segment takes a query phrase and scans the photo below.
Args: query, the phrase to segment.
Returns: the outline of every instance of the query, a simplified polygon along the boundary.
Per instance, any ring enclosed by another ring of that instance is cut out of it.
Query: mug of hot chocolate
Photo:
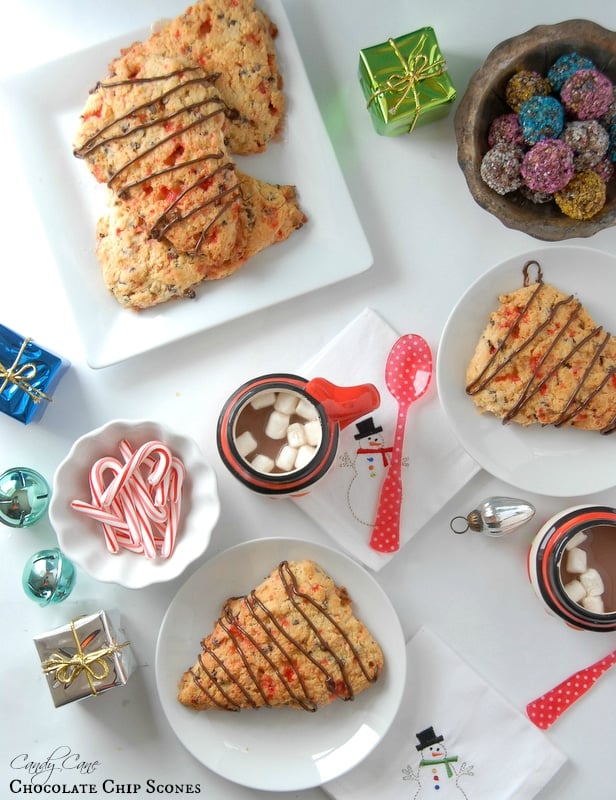
[[[581,505],[566,509],[550,518],[537,533],[531,545],[528,556],[529,578],[538,596],[550,610],[574,628],[595,631],[616,631],[616,508],[597,505]]]
[[[363,416],[375,410],[381,404],[378,388],[369,383],[342,388],[319,376],[309,380],[294,374],[276,373],[257,377],[240,386],[227,400],[220,414],[217,427],[217,445],[222,461],[232,474],[253,491],[272,496],[298,496],[306,493],[327,473],[336,455],[340,431]]]

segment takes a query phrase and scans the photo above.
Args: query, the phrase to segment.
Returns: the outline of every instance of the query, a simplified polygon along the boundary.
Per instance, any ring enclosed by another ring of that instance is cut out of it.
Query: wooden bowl
[[[507,227],[522,231],[538,239],[554,241],[577,237],[588,237],[616,223],[616,176],[608,182],[606,205],[592,219],[580,221],[565,216],[554,202],[536,204],[526,198],[518,191],[502,196],[492,190],[481,178],[480,169],[482,158],[489,148],[487,138],[491,122],[499,115],[512,112],[505,100],[505,88],[511,76],[522,69],[535,70],[545,77],[549,68],[559,56],[575,51],[590,58],[600,70],[616,84],[616,33],[589,21],[581,20],[570,20],[558,24],[537,26],[522,34],[504,41],[492,50],[479,70],[471,77],[468,87],[457,108],[454,121],[457,141],[457,158],[473,197],[478,204],[498,218]]]

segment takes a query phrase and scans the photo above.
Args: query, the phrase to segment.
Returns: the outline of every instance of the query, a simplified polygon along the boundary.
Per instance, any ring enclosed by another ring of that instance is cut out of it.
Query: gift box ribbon
[[[439,76],[446,71],[446,63],[442,57],[431,63],[424,53],[416,51],[422,49],[426,40],[425,34],[406,60],[402,54],[393,38],[388,38],[388,43],[393,50],[403,69],[403,73],[394,73],[373,92],[368,99],[367,108],[378,97],[389,92],[401,96],[389,111],[389,115],[395,115],[401,105],[412,92],[415,105],[415,114],[408,132],[412,132],[421,112],[421,105],[417,85],[422,81]]]
[[[44,674],[53,673],[56,680],[65,686],[69,686],[84,672],[92,694],[97,695],[95,681],[104,680],[109,674],[110,670],[107,658],[115,654],[122,648],[128,645],[128,641],[122,644],[114,643],[90,652],[86,652],[88,645],[92,643],[101,630],[98,630],[90,634],[81,643],[73,620],[70,624],[76,650],[72,656],[59,652],[54,653],[46,659],[42,666]]]
[[[37,368],[35,364],[29,362],[20,366],[19,363],[25,351],[28,344],[31,340],[27,337],[23,341],[15,359],[13,363],[8,369],[0,362],[0,378],[3,379],[0,385],[0,395],[9,383],[13,384],[19,389],[27,393],[34,403],[38,403],[43,399],[51,402],[51,397],[41,390],[31,385],[37,374]]]

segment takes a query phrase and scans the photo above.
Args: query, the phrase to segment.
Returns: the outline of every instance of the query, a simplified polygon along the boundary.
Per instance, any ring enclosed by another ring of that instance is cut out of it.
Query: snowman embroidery
[[[363,525],[373,526],[381,484],[386,470],[390,462],[390,455],[393,448],[385,446],[382,426],[375,426],[373,418],[369,417],[356,423],[357,432],[354,437],[358,444],[353,458],[346,452],[340,458],[340,466],[352,468],[352,476],[346,492],[348,506],[354,518]]]
[[[460,778],[465,775],[473,776],[473,767],[465,762],[458,764],[459,759],[457,755],[449,755],[442,735],[436,735],[432,726],[416,734],[419,744],[415,747],[420,753],[421,758],[415,770],[409,765],[403,770],[403,780],[412,780],[418,784],[418,788],[413,796],[412,800],[425,800],[425,798],[449,798],[453,800],[468,800],[468,796],[460,784]]]

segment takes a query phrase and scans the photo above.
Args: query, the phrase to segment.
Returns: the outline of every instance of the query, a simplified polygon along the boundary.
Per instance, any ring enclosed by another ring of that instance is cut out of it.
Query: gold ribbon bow
[[[31,381],[36,377],[37,372],[37,368],[35,364],[29,362],[19,367],[19,362],[31,338],[25,338],[13,363],[8,369],[0,362],[0,376],[3,380],[0,386],[0,395],[9,383],[16,385],[19,389],[25,392],[35,403],[39,403],[43,399],[51,401],[51,397],[41,390],[31,385]]]
[[[92,695],[97,694],[94,682],[104,680],[109,674],[110,670],[107,658],[126,646],[128,642],[121,644],[113,643],[105,647],[89,652],[84,652],[84,648],[96,638],[98,631],[86,637],[82,644],[79,639],[73,620],[70,624],[76,649],[73,655],[67,656],[62,653],[55,652],[42,663],[43,674],[55,673],[54,678],[66,687],[70,686],[83,671],[85,673]]]
[[[395,115],[401,105],[412,92],[415,105],[415,114],[409,130],[409,134],[413,130],[421,112],[421,106],[417,88],[417,84],[426,79],[436,77],[446,72],[446,63],[442,57],[430,64],[426,55],[420,52],[414,56],[412,52],[406,61],[393,38],[389,38],[388,42],[401,64],[404,71],[403,73],[394,73],[369,96],[367,107],[378,97],[388,92],[401,95],[393,107],[389,109],[389,115]],[[424,44],[425,36],[420,45]]]

